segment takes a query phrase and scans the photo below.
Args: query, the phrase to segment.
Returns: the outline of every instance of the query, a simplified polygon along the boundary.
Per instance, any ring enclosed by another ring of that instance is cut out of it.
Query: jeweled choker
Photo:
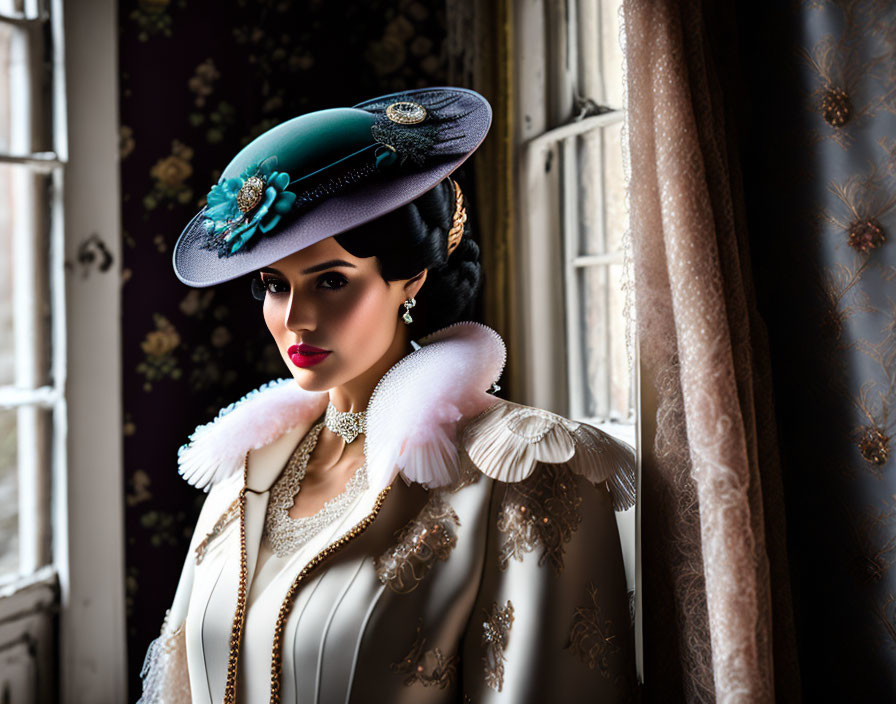
[[[359,434],[366,433],[366,411],[356,412],[341,412],[336,409],[334,405],[330,402],[327,407],[324,421],[327,428],[344,439],[345,443],[350,443],[357,438]]]

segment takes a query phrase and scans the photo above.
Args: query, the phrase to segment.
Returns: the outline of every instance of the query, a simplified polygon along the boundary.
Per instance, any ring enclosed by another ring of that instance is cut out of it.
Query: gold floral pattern
[[[862,338],[857,341],[856,348],[876,363],[880,371],[879,377],[865,381],[852,401],[863,418],[853,430],[852,437],[865,464],[864,468],[879,478],[891,456],[890,446],[896,433],[896,419],[890,411],[896,404],[896,302],[892,302],[889,323],[884,330],[884,337],[876,342]]]
[[[878,636],[879,647],[886,648],[890,648],[896,645],[896,597],[891,591],[883,597],[882,603],[879,598],[874,606],[875,617],[882,626]]]
[[[151,476],[141,469],[137,469],[131,478],[130,483],[134,490],[126,495],[126,502],[129,507],[135,506],[152,498],[152,494],[149,488],[151,484]]]
[[[405,526],[396,536],[398,542],[374,561],[378,579],[397,593],[404,594],[413,591],[431,569],[436,560],[447,560],[457,541],[455,527],[460,525],[460,520],[452,508],[445,501],[440,492],[434,491],[418,516]]]
[[[844,323],[858,312],[872,312],[877,311],[867,293],[860,286],[861,278],[868,265],[866,261],[852,265],[840,263],[826,270],[821,285],[822,289],[819,296],[823,309],[820,320],[821,331],[833,340],[841,340]]]
[[[882,465],[886,463],[889,457],[889,443],[890,439],[879,427],[871,426],[867,426],[861,429],[862,433],[858,443],[859,450],[865,460],[876,465]]]
[[[621,649],[617,643],[612,622],[602,616],[598,601],[597,590],[593,582],[589,582],[588,589],[591,605],[583,607],[576,607],[566,647],[591,669],[598,667],[602,675],[609,680],[611,674],[609,657]]]
[[[540,545],[542,549],[538,564],[542,565],[548,560],[556,574],[563,571],[564,544],[569,541],[581,520],[579,507],[582,502],[574,476],[566,464],[541,464],[531,476],[519,483],[508,484],[499,511],[497,524],[502,540],[498,554],[499,565],[502,570],[506,569],[511,558],[522,561],[524,553],[531,551]]]
[[[196,563],[197,565],[201,563],[210,545],[224,530],[229,524],[239,517],[239,498],[236,498],[228,508],[216,522],[212,529],[199,544],[195,547]]]
[[[146,43],[153,35],[159,35],[165,37],[171,37],[173,24],[169,9],[172,0],[138,0],[137,5],[130,13],[129,18],[139,27],[138,40]],[[178,8],[186,6],[184,0],[179,0]]]
[[[421,633],[423,619],[419,619],[416,632],[416,638],[409,651],[401,660],[390,665],[393,671],[407,675],[404,684],[410,686],[418,682],[426,686],[437,686],[443,689],[447,687],[456,679],[459,660],[458,656],[445,657],[440,648],[424,650],[426,640]]]
[[[824,93],[821,99],[820,110],[824,119],[833,127],[843,127],[848,121],[852,112],[852,106],[848,94],[842,89],[835,87],[830,87]]]
[[[119,128],[119,157],[122,161],[133,152],[136,143],[135,141],[133,129],[126,125],[121,125]]]
[[[889,187],[884,176],[885,164],[872,164],[868,173],[851,175],[841,182],[833,181],[828,187],[829,192],[835,196],[836,200],[830,211],[823,214],[823,218],[837,230],[845,233],[847,244],[858,253],[865,254],[883,245],[887,238],[884,228],[881,223],[896,206],[896,196]]]
[[[193,191],[188,182],[193,173],[192,159],[194,154],[194,149],[176,139],[172,143],[171,154],[161,158],[151,167],[150,174],[154,181],[153,190],[144,197],[143,203],[145,210],[153,210],[164,201],[170,210],[177,205],[186,205],[193,199]]]
[[[829,128],[827,133],[813,132],[811,138],[818,142],[831,139],[845,149],[855,141],[855,131],[868,123],[871,118],[884,107],[883,101],[871,101],[862,98],[867,94],[865,88],[869,83],[885,79],[885,70],[888,60],[886,53],[879,53],[870,57],[863,56],[863,50],[868,44],[862,42],[864,31],[873,14],[857,2],[845,2],[839,4],[843,14],[842,31],[837,35],[827,34],[810,49],[803,48],[798,51],[813,73],[816,86],[807,103],[808,107],[819,114]]]
[[[199,108],[203,108],[206,103],[206,99],[214,92],[214,83],[221,75],[216,66],[213,59],[210,57],[197,66],[192,77],[188,81],[188,87],[191,92],[195,94],[194,104]]]
[[[486,684],[497,691],[501,691],[503,686],[505,651],[508,640],[509,632],[514,620],[514,611],[512,603],[509,599],[503,607],[499,607],[495,601],[489,610],[483,609],[483,626],[482,643],[485,647],[485,652],[483,656]]]
[[[875,583],[881,581],[896,561],[896,506],[896,497],[892,496],[881,500],[878,506],[868,506],[859,511],[852,509],[851,523],[859,550],[858,555],[858,577],[866,583]]]
[[[145,377],[144,390],[151,391],[153,382],[166,378],[177,379],[182,375],[173,351],[180,345],[180,336],[175,328],[168,319],[157,313],[154,316],[155,330],[149,332],[140,344],[141,349],[145,355],[144,360],[137,365],[136,371]]]

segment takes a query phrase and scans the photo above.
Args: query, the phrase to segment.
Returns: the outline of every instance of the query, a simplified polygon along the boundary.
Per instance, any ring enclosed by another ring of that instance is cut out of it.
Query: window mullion
[[[22,389],[14,387],[0,387],[0,409],[9,409],[29,405],[50,409],[54,408],[60,398],[59,390],[51,386],[43,386],[35,389]]]
[[[562,141],[563,181],[562,185],[563,203],[563,222],[562,226],[565,268],[564,277],[568,371],[567,377],[568,383],[569,414],[574,417],[585,413],[585,391],[587,387],[587,380],[584,373],[583,351],[584,343],[582,331],[580,284],[581,273],[575,263],[579,248],[579,215],[580,209],[577,172],[578,168],[577,137],[571,137]]]
[[[13,295],[15,354],[15,384],[20,389],[36,389],[47,385],[47,350],[50,344],[47,316],[49,305],[47,293],[46,242],[48,207],[46,177],[21,166],[12,172],[12,194],[17,206],[12,228],[13,254]],[[50,560],[49,541],[49,493],[48,420],[46,411],[30,404],[19,407],[17,428],[18,442],[19,570],[25,574],[31,573]]]
[[[7,163],[12,164],[25,165],[38,172],[50,172],[54,169],[64,165],[64,163],[55,152],[39,152],[20,155],[4,153],[0,152],[0,163]]]
[[[608,147],[605,130],[601,130],[599,137],[601,148],[601,156],[599,169],[600,181],[596,189],[600,195],[600,209],[597,219],[601,224],[601,234],[602,248],[605,253],[609,248],[608,220],[607,216],[606,165],[607,161],[606,154]],[[604,334],[602,338],[606,363],[604,367],[604,406],[606,410],[606,417],[610,418],[613,412],[612,393],[612,378],[613,374],[612,353],[612,334]],[[610,300],[612,280],[609,263],[605,267],[605,277],[603,283],[603,296],[602,305],[608,333],[610,329],[611,304]]]
[[[46,17],[36,16],[32,17],[23,15],[21,16],[0,13],[0,23],[10,25],[19,29],[28,29],[41,25],[46,21]]]
[[[526,146],[533,151],[542,151],[549,148],[551,144],[573,136],[582,135],[593,130],[620,122],[624,119],[624,109],[615,110],[579,119],[574,119],[562,125],[544,132],[528,141]]]
[[[599,265],[615,264],[623,262],[623,254],[622,250],[613,250],[601,254],[581,255],[576,257],[572,262],[574,266],[581,268]]]

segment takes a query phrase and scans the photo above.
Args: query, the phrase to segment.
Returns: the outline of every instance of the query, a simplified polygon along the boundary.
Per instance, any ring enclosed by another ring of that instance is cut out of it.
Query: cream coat
[[[484,393],[504,368],[504,346],[495,332],[476,323],[459,323],[430,336],[385,375],[370,400],[365,446],[371,485],[344,517],[286,560],[274,557],[262,532],[270,490],[298,442],[325,411],[327,395],[302,392],[290,381],[258,390],[195,434],[180,456],[181,473],[208,492],[162,632],[147,652],[142,702],[224,702],[240,571],[240,496],[244,495],[245,550],[249,589],[235,678],[237,702],[253,704],[271,701],[274,681],[281,702],[332,704],[378,702],[628,702],[634,675],[634,653],[621,550],[613,511],[633,503],[634,456],[630,448],[592,427]],[[278,649],[273,650],[274,626],[282,607],[287,614]],[[238,451],[248,461],[234,465]],[[292,585],[295,599],[283,602]]]

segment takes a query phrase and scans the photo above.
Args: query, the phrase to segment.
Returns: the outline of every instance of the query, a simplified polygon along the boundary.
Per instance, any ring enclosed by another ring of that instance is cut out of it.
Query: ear
[[[422,271],[410,279],[408,279],[404,287],[404,291],[407,298],[414,298],[422,287],[427,277],[428,269],[423,269]]]

